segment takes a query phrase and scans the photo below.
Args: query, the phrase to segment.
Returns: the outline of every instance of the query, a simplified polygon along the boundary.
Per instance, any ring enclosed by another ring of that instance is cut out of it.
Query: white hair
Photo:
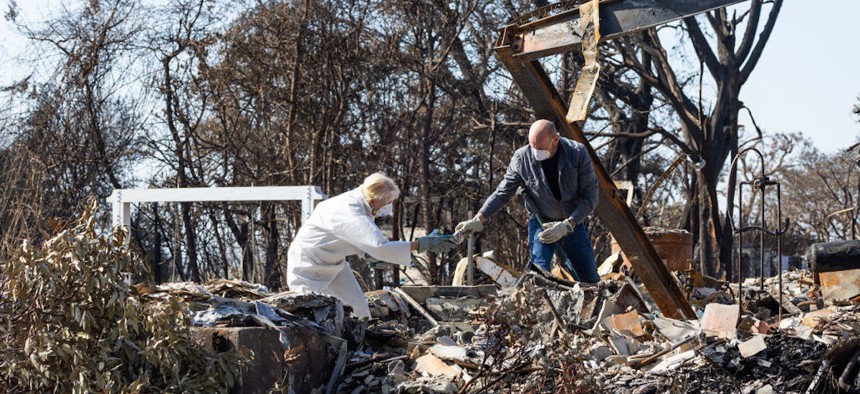
[[[361,187],[361,189],[365,195],[370,198],[386,202],[391,202],[398,198],[401,191],[394,181],[381,173],[375,173],[366,177]]]

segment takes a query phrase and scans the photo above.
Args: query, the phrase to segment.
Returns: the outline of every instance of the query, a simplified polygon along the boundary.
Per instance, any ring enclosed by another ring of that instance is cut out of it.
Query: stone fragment
[[[756,390],[756,394],[772,394],[775,392],[774,391],[773,387],[769,384],[768,384]]]
[[[467,352],[465,348],[458,346],[453,346],[437,344],[429,348],[429,352],[434,355],[443,360],[450,361],[467,361]]]
[[[742,357],[747,358],[755,355],[766,349],[767,347],[763,336],[755,335],[750,339],[746,341],[742,342],[738,344],[738,348]]]
[[[437,357],[431,354],[426,354],[416,360],[416,366],[415,370],[420,373],[426,374],[430,376],[445,376],[449,378],[456,378],[459,374],[459,368],[453,368]]]
[[[591,347],[590,351],[592,358],[597,361],[602,361],[608,357],[614,355],[613,351],[608,347],[604,345],[599,344],[595,344],[595,345]]]
[[[635,353],[631,348],[631,341],[627,338],[622,336],[610,335],[609,339],[611,347],[615,350],[615,353],[621,355],[628,356]]]

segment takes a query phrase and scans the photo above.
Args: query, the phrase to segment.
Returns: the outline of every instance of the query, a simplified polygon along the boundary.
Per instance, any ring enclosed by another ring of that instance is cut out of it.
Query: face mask
[[[536,149],[533,147],[531,147],[531,150],[534,156],[537,161],[543,161],[548,159],[552,156],[548,150],[540,150]]]
[[[374,213],[374,217],[382,217],[389,216],[393,215],[393,204],[390,203],[382,207]]]

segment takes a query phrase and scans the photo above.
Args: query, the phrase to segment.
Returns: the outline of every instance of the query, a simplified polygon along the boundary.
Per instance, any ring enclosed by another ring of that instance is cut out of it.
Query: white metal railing
[[[106,201],[112,204],[112,218],[113,226],[123,225],[130,226],[130,212],[132,203],[143,202],[223,202],[246,201],[277,201],[298,200],[302,202],[302,222],[306,221],[313,211],[314,201],[326,199],[327,197],[318,186],[307,185],[309,186],[282,186],[187,188],[139,189],[115,189]]]

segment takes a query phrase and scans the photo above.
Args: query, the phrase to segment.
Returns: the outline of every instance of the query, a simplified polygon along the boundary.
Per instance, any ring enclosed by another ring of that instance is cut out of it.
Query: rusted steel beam
[[[520,18],[504,28],[498,46],[506,45],[511,47],[515,57],[522,57],[528,59],[535,59],[576,49],[581,46],[579,10],[576,6],[577,1],[571,1],[568,10],[561,6],[566,3],[555,4],[545,8],[545,12],[538,10],[531,14],[534,18]],[[711,10],[742,2],[743,0],[604,0],[599,4],[601,42],[619,37],[634,32]]]
[[[696,317],[690,305],[637,222],[633,214],[619,195],[613,182],[580,128],[574,123],[566,123],[567,106],[551,82],[545,71],[537,61],[515,58],[514,50],[508,44],[496,47],[496,53],[526,97],[535,109],[537,117],[554,120],[561,134],[584,144],[590,154],[599,183],[599,201],[595,211],[616,239],[660,309],[665,316],[678,319],[692,319]]]

